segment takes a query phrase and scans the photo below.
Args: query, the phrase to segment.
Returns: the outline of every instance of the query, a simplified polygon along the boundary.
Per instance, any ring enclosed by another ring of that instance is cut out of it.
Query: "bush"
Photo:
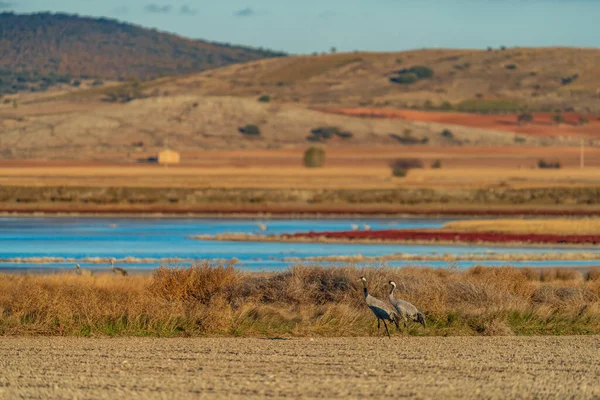
[[[408,173],[408,170],[404,168],[392,168],[392,175],[395,177],[406,177]]]
[[[343,139],[348,139],[353,137],[353,134],[350,132],[342,131],[337,127],[328,126],[316,128],[311,130],[311,135],[307,137],[307,140],[316,142],[330,139],[334,136],[337,136]]]
[[[541,160],[538,160],[538,168],[543,169],[560,169],[561,167],[560,163],[558,161],[552,162],[547,162],[547,161],[543,159],[539,159]]]
[[[441,136],[445,138],[450,140],[454,139],[454,136],[452,132],[448,129],[444,129],[441,133]]]
[[[589,123],[589,119],[588,118],[584,116],[580,116],[578,120],[579,124],[582,125],[587,124]]]
[[[441,162],[438,158],[438,160],[436,160],[431,164],[431,168],[434,169],[440,169],[442,166]]]
[[[250,136],[257,136],[261,135],[260,128],[256,125],[249,124],[244,127],[239,128],[239,130],[242,134]]]
[[[424,66],[415,66],[408,69],[404,69],[397,71],[396,76],[390,78],[391,82],[402,84],[411,84],[417,82],[418,80],[431,78],[434,74],[434,72],[431,68]]]
[[[451,110],[453,109],[453,105],[449,102],[448,101],[444,101],[440,106],[440,109],[443,110]]]
[[[562,85],[566,85],[569,84],[578,79],[579,75],[577,74],[575,74],[570,76],[564,77],[561,78],[561,83]]]
[[[416,75],[419,79],[426,79],[430,78],[434,75],[434,71],[430,68],[425,66],[416,66],[407,70],[408,73],[412,73]]]
[[[326,155],[324,149],[316,147],[312,147],[305,151],[303,161],[304,166],[308,168],[312,168],[323,167],[325,164]]]
[[[79,80],[75,80],[72,82],[72,86],[77,87],[79,87],[81,85],[81,81]]]
[[[559,124],[564,123],[564,116],[561,114],[557,114],[552,116],[552,121],[558,125]]]
[[[260,102],[266,102],[264,103],[270,102],[270,96],[268,95],[262,95],[264,96],[260,96],[258,100]]]
[[[105,83],[101,80],[97,79],[93,81],[91,85],[94,87],[101,86]]]
[[[517,119],[517,120],[519,124],[526,124],[532,122],[534,119],[533,115],[529,113],[522,113],[521,115],[520,113]]]
[[[505,68],[509,70],[516,70],[517,68],[518,67],[514,64],[509,64],[505,65]]]
[[[420,159],[410,158],[401,158],[393,161],[390,165],[390,166],[393,170],[398,169],[407,169],[405,170],[411,169],[422,168],[424,167],[423,163]]]
[[[395,83],[404,84],[412,84],[418,81],[419,80],[416,74],[408,73],[407,74],[403,74],[390,78],[390,81]]]

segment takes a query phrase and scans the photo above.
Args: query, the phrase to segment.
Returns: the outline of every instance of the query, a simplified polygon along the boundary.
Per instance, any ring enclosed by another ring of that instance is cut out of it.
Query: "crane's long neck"
[[[389,297],[394,297],[394,292],[396,288],[396,286],[392,285],[391,284],[391,289],[389,293]]]
[[[363,286],[364,296],[367,297],[369,295],[368,292],[367,286],[365,281],[363,281]]]

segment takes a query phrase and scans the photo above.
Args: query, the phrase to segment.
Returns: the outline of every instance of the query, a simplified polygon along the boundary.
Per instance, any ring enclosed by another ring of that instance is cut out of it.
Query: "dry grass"
[[[590,235],[594,235],[600,233],[600,218],[555,218],[551,219],[503,219],[456,221],[444,224],[444,229],[455,231],[478,232],[521,233],[544,234],[546,233],[559,234]]]
[[[356,281],[361,274],[367,277],[371,294],[381,298],[386,296],[390,278],[400,286],[397,295],[411,301],[425,313],[429,327],[410,326],[408,333],[418,335],[450,335],[583,334],[600,333],[600,282],[595,271],[586,281],[581,274],[568,271],[549,273],[508,267],[498,268],[477,267],[463,272],[453,269],[407,268],[400,269],[343,267],[297,266],[280,273],[267,275],[243,274],[231,266],[212,265],[205,263],[187,269],[162,267],[150,277],[134,277],[54,275],[40,276],[0,275],[0,335],[131,335],[176,336],[204,335],[219,336],[352,336],[377,334],[375,319],[364,303],[361,285]]]

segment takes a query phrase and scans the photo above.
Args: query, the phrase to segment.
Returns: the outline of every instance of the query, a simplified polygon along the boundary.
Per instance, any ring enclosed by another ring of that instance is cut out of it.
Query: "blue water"
[[[257,223],[262,222],[268,226],[267,234],[318,231],[332,231],[351,230],[351,224],[369,224],[372,229],[411,228],[439,228],[446,222],[457,219],[429,218],[378,219],[334,219],[278,220],[174,218],[86,218],[76,217],[12,218],[0,218],[0,259],[40,257],[55,257],[81,259],[91,257],[115,257],[119,259],[127,257],[160,259],[166,258],[239,260],[238,268],[267,271],[285,268],[294,262],[285,262],[283,258],[344,255],[380,256],[401,253],[420,255],[503,253],[533,253],[591,251],[600,252],[596,249],[532,248],[518,248],[487,246],[347,244],[298,243],[259,243],[203,241],[191,239],[194,235],[226,233],[230,232],[261,233]],[[475,265],[505,265],[507,262],[483,261],[463,261],[450,263],[439,261],[388,261],[385,265],[424,265],[438,267],[456,266],[460,268]],[[40,264],[0,262],[0,269],[50,270],[73,267],[73,262]],[[511,262],[511,265],[552,266],[574,266],[597,265],[600,261],[528,261],[524,262]],[[127,264],[127,269],[150,269],[158,266],[159,262]],[[79,263],[83,266],[93,269],[106,269],[106,265]]]

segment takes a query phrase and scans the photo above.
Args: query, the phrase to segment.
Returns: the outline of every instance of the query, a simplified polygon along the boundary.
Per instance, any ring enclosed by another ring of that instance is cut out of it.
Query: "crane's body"
[[[387,326],[386,321],[392,321],[396,326],[399,330],[399,317],[395,310],[388,304],[370,295],[367,288],[366,284],[366,280],[363,276],[359,279],[362,280],[365,299],[366,304],[371,310],[376,317],[378,321],[378,330],[380,327],[380,322],[383,321],[387,335],[390,337],[389,331]]]
[[[405,329],[407,326],[407,322],[409,319],[413,321],[421,324],[426,328],[426,324],[424,316],[415,306],[407,301],[400,299],[394,297],[394,291],[396,288],[396,283],[392,281],[389,282],[391,289],[388,298],[390,302],[401,318],[403,319]]]
[[[127,276],[128,275],[127,271],[122,268],[116,267],[114,266],[114,262],[115,261],[111,260],[111,271],[116,274],[123,276]]]

